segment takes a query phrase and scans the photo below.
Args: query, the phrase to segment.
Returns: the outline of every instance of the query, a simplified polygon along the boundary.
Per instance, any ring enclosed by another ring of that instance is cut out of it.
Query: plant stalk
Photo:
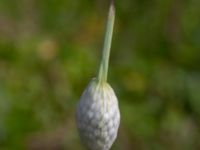
[[[114,25],[115,15],[115,11],[114,0],[111,0],[111,3],[108,16],[106,28],[105,40],[104,41],[102,57],[99,70],[98,77],[98,81],[102,83],[107,82],[108,67],[109,63],[110,52],[112,39]]]

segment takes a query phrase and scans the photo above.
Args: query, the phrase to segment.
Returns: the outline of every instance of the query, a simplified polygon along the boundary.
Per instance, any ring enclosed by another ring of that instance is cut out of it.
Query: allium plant
[[[77,125],[80,136],[82,141],[86,147],[90,150],[109,150],[111,147],[117,136],[119,126],[120,122],[120,115],[117,98],[111,86],[107,82],[107,76],[109,60],[110,50],[112,38],[113,30],[115,15],[115,10],[113,0],[111,3],[107,22],[105,38],[103,50],[102,59],[99,70],[98,77],[91,80],[89,84],[84,91],[77,106],[76,117]]]

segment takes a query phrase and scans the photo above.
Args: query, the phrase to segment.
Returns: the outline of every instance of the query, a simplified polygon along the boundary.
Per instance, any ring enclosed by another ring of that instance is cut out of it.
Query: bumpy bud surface
[[[120,121],[120,114],[118,106],[118,102],[114,92],[113,90],[108,83],[101,83],[99,82],[95,79],[93,79],[83,93],[77,107],[76,117],[77,119],[77,124],[80,136],[84,144],[91,150],[109,150],[116,138]]]

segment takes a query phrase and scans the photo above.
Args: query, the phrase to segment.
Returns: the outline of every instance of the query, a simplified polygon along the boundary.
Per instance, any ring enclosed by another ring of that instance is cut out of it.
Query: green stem
[[[107,82],[108,67],[109,61],[110,51],[112,39],[113,31],[115,16],[115,11],[114,4],[113,0],[111,0],[111,2],[108,18],[106,27],[106,31],[104,44],[103,48],[102,59],[100,65],[98,77],[99,82]]]

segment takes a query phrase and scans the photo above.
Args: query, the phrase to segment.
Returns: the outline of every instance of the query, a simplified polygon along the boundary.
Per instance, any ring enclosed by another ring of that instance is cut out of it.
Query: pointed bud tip
[[[115,0],[111,0],[110,8],[110,12],[113,12],[111,13],[115,12]]]

